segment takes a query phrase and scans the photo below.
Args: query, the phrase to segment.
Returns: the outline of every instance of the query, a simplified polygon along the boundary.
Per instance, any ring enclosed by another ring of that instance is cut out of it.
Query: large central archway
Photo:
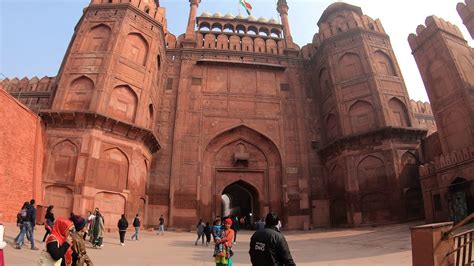
[[[241,208],[235,211],[241,216],[250,215],[251,212],[254,217],[264,215],[269,211],[275,211],[285,218],[284,209],[284,186],[283,186],[281,157],[277,147],[269,138],[254,130],[242,125],[223,132],[212,139],[207,146],[204,153],[200,194],[198,203],[199,217],[210,220],[222,214],[223,210],[222,202],[224,194],[229,208]],[[247,204],[250,197],[251,203]]]
[[[253,217],[260,217],[259,201],[258,196],[258,191],[251,185],[241,180],[240,180],[226,187],[222,193],[221,217],[225,217],[229,216],[238,217],[245,217],[245,220],[251,223],[253,222]]]

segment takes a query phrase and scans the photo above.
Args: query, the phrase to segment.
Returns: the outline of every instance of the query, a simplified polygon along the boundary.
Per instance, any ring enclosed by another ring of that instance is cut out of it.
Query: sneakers
[[[38,250],[40,249],[36,247],[32,247],[31,250]]]
[[[21,249],[21,246],[19,245],[15,245],[15,249]]]
[[[123,243],[121,243],[121,246],[125,246],[125,244]]]

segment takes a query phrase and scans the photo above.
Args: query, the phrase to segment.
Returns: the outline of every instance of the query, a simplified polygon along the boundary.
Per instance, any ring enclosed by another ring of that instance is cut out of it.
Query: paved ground
[[[411,265],[411,247],[409,227],[415,225],[414,223],[370,228],[328,230],[322,230],[307,232],[284,232],[297,265]],[[193,265],[197,266],[212,265],[212,247],[194,246],[195,233],[184,233],[168,232],[163,236],[158,236],[151,232],[142,232],[140,241],[126,241],[126,247],[119,246],[118,233],[106,235],[103,248],[99,250],[89,249],[88,253],[96,265],[181,265],[186,266]],[[33,251],[26,247],[21,250],[15,250],[11,244],[5,249],[6,265],[36,265],[40,251]],[[249,241],[252,231],[243,231],[238,234],[238,242],[234,249],[234,265],[250,265],[248,253]],[[6,239],[10,244],[18,229],[14,225],[10,224],[6,226]],[[42,239],[44,230],[38,227],[38,232],[35,232],[35,239]],[[41,250],[44,246],[41,242],[38,246]],[[127,238],[132,234],[128,233]]]

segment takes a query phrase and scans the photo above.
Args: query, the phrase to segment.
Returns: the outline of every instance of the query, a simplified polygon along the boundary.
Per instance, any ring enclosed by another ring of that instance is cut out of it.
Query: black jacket
[[[119,231],[126,231],[129,225],[128,226],[128,221],[125,219],[121,219],[118,221],[118,225]]]
[[[255,232],[251,238],[249,254],[250,254],[252,265],[257,266],[292,266],[296,265],[292,258],[288,245],[283,235],[275,228],[266,228],[263,230]]]
[[[135,217],[133,222],[133,226],[136,227],[140,227],[141,223],[139,218],[137,217]]]

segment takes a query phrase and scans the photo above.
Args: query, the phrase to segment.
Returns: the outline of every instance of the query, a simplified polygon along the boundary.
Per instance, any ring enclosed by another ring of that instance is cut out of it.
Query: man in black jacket
[[[257,266],[292,266],[296,265],[292,257],[286,240],[279,230],[279,216],[275,213],[269,213],[266,217],[265,221],[266,223],[265,229],[255,232],[251,238],[249,254],[250,254],[252,265]]]

